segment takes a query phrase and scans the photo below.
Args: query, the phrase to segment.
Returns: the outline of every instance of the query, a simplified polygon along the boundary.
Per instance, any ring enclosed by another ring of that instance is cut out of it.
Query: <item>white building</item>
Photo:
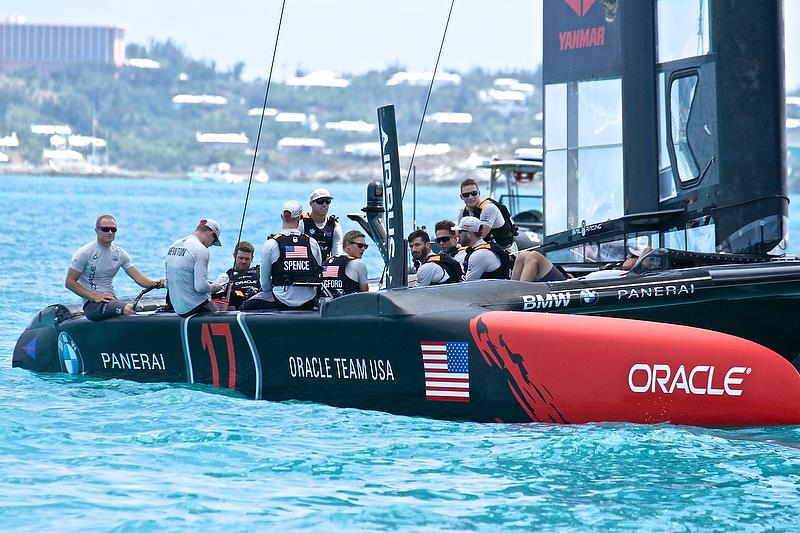
[[[335,72],[327,70],[320,70],[308,74],[304,76],[296,76],[288,78],[286,82],[286,86],[295,87],[308,88],[315,87],[338,88],[344,88],[349,86],[350,82],[344,78],[339,78]]]
[[[370,133],[375,132],[376,126],[361,120],[354,121],[342,120],[344,121],[332,122],[326,122],[324,126],[327,129],[346,132],[365,133]]]
[[[390,79],[386,81],[386,86],[408,85],[411,86],[428,86],[433,76],[433,72],[407,71],[401,71],[392,75]],[[434,83],[434,87],[445,86],[457,86],[461,84],[461,75],[443,72],[437,72]]]
[[[284,137],[278,141],[277,146],[278,151],[285,152],[321,153],[325,149],[326,144],[322,139],[310,138]]]
[[[249,144],[249,139],[243,132],[237,133],[206,133],[196,132],[196,138],[197,142],[202,143],[234,144]]]

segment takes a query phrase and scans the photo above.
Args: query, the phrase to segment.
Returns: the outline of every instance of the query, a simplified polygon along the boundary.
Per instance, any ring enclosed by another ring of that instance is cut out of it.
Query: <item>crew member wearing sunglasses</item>
[[[121,267],[138,285],[147,288],[155,285],[163,288],[165,284],[164,279],[154,280],[140,272],[133,264],[128,253],[123,249],[113,243],[117,230],[116,219],[111,215],[102,215],[97,218],[95,226],[96,240],[86,244],[76,251],[67,272],[65,286],[84,300],[83,308],[85,316],[90,320],[97,321],[116,316],[133,314],[133,304],[117,299],[113,286],[113,279]]]
[[[299,230],[317,241],[321,250],[323,261],[330,257],[342,256],[343,250],[342,227],[336,216],[328,214],[333,197],[327,189],[317,188],[311,194],[309,200],[311,211],[303,215],[299,226]]]
[[[357,230],[350,230],[344,236],[344,248],[345,254],[329,258],[324,262],[322,276],[324,286],[335,296],[360,292],[365,292],[369,291],[368,278],[368,273],[366,265],[361,259],[364,253],[369,246],[365,241],[365,235]]]
[[[412,232],[408,237],[409,249],[417,267],[416,280],[416,286],[420,287],[424,286],[455,283],[463,280],[461,265],[447,253],[434,254],[431,249],[430,238],[426,231],[420,229]]]
[[[514,238],[517,233],[517,229],[507,208],[503,205],[490,198],[482,200],[476,180],[469,178],[462,181],[460,189],[460,195],[465,204],[464,208],[460,211],[457,219],[459,223],[464,216],[471,216],[479,219],[483,226],[481,238],[487,242],[494,242],[510,253],[518,250]]]

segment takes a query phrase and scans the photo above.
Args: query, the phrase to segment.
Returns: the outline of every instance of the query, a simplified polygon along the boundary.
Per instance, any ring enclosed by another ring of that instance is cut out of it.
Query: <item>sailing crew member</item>
[[[423,286],[456,283],[462,281],[462,274],[461,265],[447,253],[434,254],[431,249],[430,239],[426,231],[420,229],[412,232],[407,238],[412,257],[416,262],[420,263],[417,269],[416,286]]]
[[[561,281],[567,279],[563,272],[541,253],[534,250],[525,250],[518,253],[514,262],[511,278],[513,280],[546,282],[553,281]]]
[[[218,276],[215,282],[223,287],[222,291],[212,294],[212,299],[224,299],[228,305],[238,309],[244,300],[261,290],[260,285],[260,269],[258,265],[252,267],[252,261],[255,249],[253,245],[245,240],[236,244],[233,254],[234,260],[234,266]]]
[[[338,295],[369,291],[368,274],[366,265],[361,258],[369,246],[365,241],[365,235],[357,230],[350,230],[344,236],[344,248],[345,254],[327,259],[323,264],[322,279],[323,284],[333,295]]]
[[[299,226],[300,231],[316,240],[320,248],[324,260],[332,256],[336,257],[343,254],[342,241],[342,227],[336,216],[328,214],[333,197],[327,189],[319,188],[312,192],[309,199],[310,213],[304,214]]]
[[[221,290],[221,285],[208,281],[209,246],[221,246],[219,238],[221,231],[219,223],[209,217],[200,220],[193,234],[177,240],[170,246],[165,259],[166,276],[168,287],[168,300],[178,315],[185,317],[197,314],[217,311],[216,307],[209,299],[210,294]]]
[[[461,197],[466,206],[459,212],[458,220],[466,216],[472,216],[478,218],[484,225],[481,237],[488,242],[495,242],[510,253],[518,250],[514,237],[517,233],[517,229],[507,208],[502,204],[490,198],[481,199],[480,192],[476,181],[470,177],[461,182]]]
[[[295,200],[289,200],[283,206],[281,215],[282,227],[280,232],[269,237],[262,248],[260,281],[262,290],[243,303],[240,309],[245,310],[272,309],[312,309],[316,301],[317,290],[321,285],[321,250],[316,240],[301,232],[298,228],[303,213],[301,204]]]
[[[509,279],[509,254],[501,247],[495,243],[486,243],[482,237],[484,233],[481,221],[475,217],[465,216],[454,229],[459,233],[459,242],[468,246],[465,258],[465,277],[467,281],[478,279]]]
[[[443,220],[435,223],[435,241],[439,246],[441,253],[454,257],[458,253],[459,247],[456,233],[451,229],[456,224],[449,220]]]
[[[143,274],[134,266],[127,252],[113,243],[118,228],[114,216],[106,214],[98,217],[95,226],[96,240],[86,244],[74,253],[66,276],[65,287],[82,298],[84,314],[88,320],[97,321],[121,315],[133,315],[133,304],[117,299],[113,286],[113,279],[121,267],[139,286],[147,288],[154,286],[165,287],[164,279],[154,280]]]

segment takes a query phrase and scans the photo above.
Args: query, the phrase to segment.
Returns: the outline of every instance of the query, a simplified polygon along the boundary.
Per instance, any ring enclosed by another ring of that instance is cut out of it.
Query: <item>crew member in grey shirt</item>
[[[82,298],[84,313],[89,320],[96,321],[120,315],[130,315],[134,313],[133,304],[117,299],[113,286],[113,279],[121,267],[138,285],[146,288],[154,286],[164,287],[164,279],[154,280],[143,274],[134,266],[127,252],[113,243],[118,228],[115,218],[111,215],[100,215],[95,222],[96,240],[88,243],[75,252],[66,276],[65,287]]]
[[[419,229],[412,232],[408,237],[409,248],[413,259],[418,265],[416,275],[416,283],[418,287],[458,282],[462,280],[462,273],[461,266],[447,253],[434,254],[431,249],[430,239],[426,231]]]
[[[168,250],[165,261],[166,275],[169,292],[168,297],[176,313],[184,317],[196,314],[217,311],[216,307],[209,299],[210,293],[221,291],[222,285],[208,281],[209,246],[221,246],[220,239],[221,227],[215,220],[208,218],[200,221],[193,234],[175,241]]]
[[[333,296],[369,291],[367,266],[361,259],[364,253],[369,246],[365,241],[365,235],[357,230],[350,230],[344,236],[344,248],[345,254],[329,258],[323,262],[322,279],[323,284]]]
[[[283,206],[281,215],[282,227],[280,232],[269,237],[263,246],[261,256],[260,282],[262,290],[243,303],[240,309],[245,310],[274,309],[312,309],[315,303],[318,289],[321,285],[321,268],[322,258],[320,248],[316,240],[300,232],[298,225],[303,214],[301,204],[295,200],[289,200]]]
[[[509,257],[507,252],[496,244],[485,242],[482,237],[482,224],[479,219],[469,216],[464,216],[454,230],[459,233],[459,242],[468,246],[465,259],[465,280],[469,281],[479,279],[509,279]]]

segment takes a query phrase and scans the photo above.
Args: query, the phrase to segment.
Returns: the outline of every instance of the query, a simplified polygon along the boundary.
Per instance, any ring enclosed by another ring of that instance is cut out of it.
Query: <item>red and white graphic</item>
[[[579,16],[584,16],[591,8],[595,2],[595,0],[565,0],[566,4]]]
[[[424,368],[426,400],[469,402],[469,365],[468,358],[469,342],[449,342],[425,341],[420,343]]]
[[[339,266],[329,265],[325,265],[323,268],[323,275],[322,273],[323,278],[337,278],[338,276]]]
[[[287,259],[307,259],[308,257],[307,247],[298,245],[290,245],[285,247]]]

